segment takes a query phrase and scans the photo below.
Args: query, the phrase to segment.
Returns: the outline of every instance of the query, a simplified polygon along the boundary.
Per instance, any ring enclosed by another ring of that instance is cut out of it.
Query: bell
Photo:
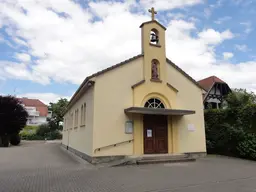
[[[157,35],[153,33],[151,35],[151,42],[154,43],[154,42],[158,43],[159,40]]]

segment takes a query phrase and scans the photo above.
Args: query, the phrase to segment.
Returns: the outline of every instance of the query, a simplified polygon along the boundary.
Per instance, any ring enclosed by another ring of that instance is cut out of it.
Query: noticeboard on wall
[[[188,124],[188,131],[193,132],[196,130],[195,125],[193,124]]]
[[[133,132],[133,121],[126,121],[125,124],[125,133],[128,134],[132,134]]]

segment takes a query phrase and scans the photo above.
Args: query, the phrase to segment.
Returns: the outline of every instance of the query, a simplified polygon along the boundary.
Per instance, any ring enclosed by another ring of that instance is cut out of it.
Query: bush
[[[22,138],[24,141],[24,137],[25,138],[29,135],[37,134],[36,133],[36,132],[38,128],[38,126],[25,126],[25,127],[20,133],[21,140]]]
[[[48,133],[47,138],[49,140],[62,139],[62,136],[58,130],[55,130],[55,131]]]
[[[49,125],[50,124],[41,124],[43,125],[39,125],[36,130],[32,131],[22,131],[20,134],[21,138],[24,140],[43,140],[47,139],[48,140],[61,139],[62,137],[62,136],[58,130],[52,130]]]
[[[4,135],[6,136],[0,136],[0,142],[1,140],[0,145],[0,146],[7,147],[9,147],[9,140],[8,136]]]
[[[247,133],[244,139],[244,140],[239,143],[237,149],[239,151],[239,155],[244,158],[251,159],[256,159],[256,134],[252,133]]]
[[[28,114],[25,108],[21,105],[21,101],[18,99],[12,96],[0,96],[0,135],[4,137],[7,135],[18,133],[20,131],[25,127],[27,121],[28,115]],[[5,144],[6,146],[6,141]]]
[[[256,159],[256,104],[249,104],[241,107],[222,109],[216,110],[205,110],[205,120],[206,138],[207,152],[212,153],[231,156],[241,157],[251,159]]]
[[[9,139],[11,144],[16,146],[19,145],[21,140],[19,134],[15,134],[11,135]]]
[[[46,137],[49,132],[51,132],[50,128],[48,124],[41,124],[43,125],[39,125],[38,129],[36,131],[36,135],[43,137]]]
[[[35,134],[22,134],[21,137],[22,140],[44,140],[45,138],[46,137],[39,136]]]

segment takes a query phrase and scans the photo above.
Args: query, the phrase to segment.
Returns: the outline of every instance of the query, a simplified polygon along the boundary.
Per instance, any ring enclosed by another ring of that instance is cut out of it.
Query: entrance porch
[[[194,114],[195,111],[188,110],[166,109],[162,108],[158,109],[154,108],[138,107],[130,107],[132,108],[125,109],[125,113],[130,114],[133,120],[134,124],[134,128],[133,135],[134,141],[133,149],[134,155],[140,156],[146,154],[172,154],[179,153],[178,140],[179,139],[177,121],[184,115]]]

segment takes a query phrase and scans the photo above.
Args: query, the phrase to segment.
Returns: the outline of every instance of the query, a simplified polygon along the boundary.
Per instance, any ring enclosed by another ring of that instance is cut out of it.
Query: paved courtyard
[[[0,148],[0,192],[104,192],[186,192],[211,192],[215,191],[232,192],[247,192],[256,191],[256,163],[244,160],[220,157],[208,157],[195,162],[187,163],[166,164],[131,166],[111,168],[103,167],[97,168],[69,154],[56,143],[48,143],[30,142],[18,147]]]

